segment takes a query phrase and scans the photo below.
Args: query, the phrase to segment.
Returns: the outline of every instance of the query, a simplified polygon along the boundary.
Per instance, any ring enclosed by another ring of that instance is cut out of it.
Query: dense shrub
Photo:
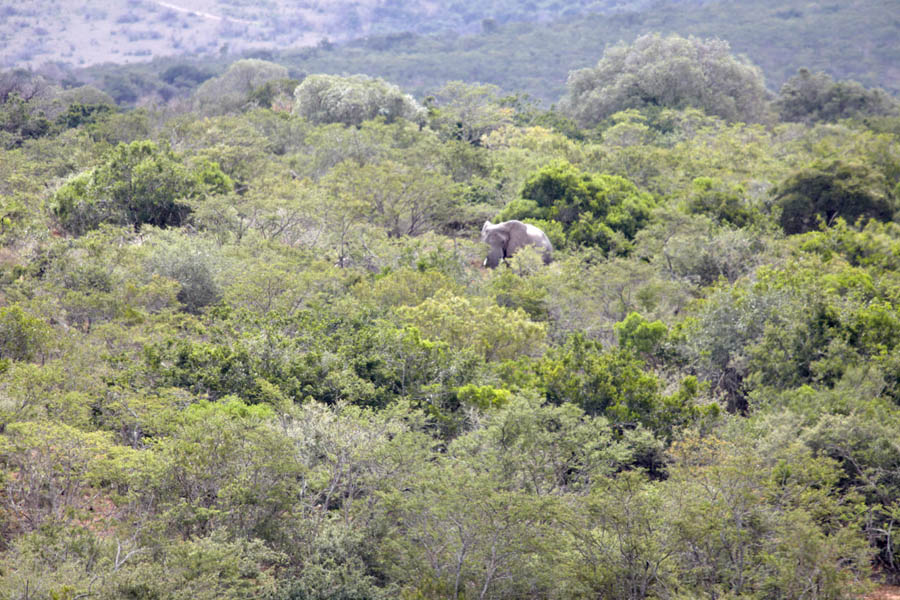
[[[0,368],[4,360],[33,360],[40,355],[51,338],[51,332],[49,326],[40,319],[30,314],[17,305],[13,305],[0,308]]]
[[[499,219],[535,219],[560,222],[565,232],[567,244],[599,247],[606,251],[627,253],[634,235],[649,221],[650,211],[654,203],[650,195],[641,191],[627,179],[618,176],[586,173],[564,161],[556,161],[534,173],[526,182],[521,193],[521,199],[510,203],[500,214]]]
[[[785,121],[797,121],[809,123],[821,121],[836,121],[840,119],[854,117],[900,115],[900,103],[881,89],[867,89],[857,82],[851,81],[836,81],[824,72],[812,72],[803,67],[783,85],[775,102],[780,118]]]
[[[166,145],[158,145],[150,140],[119,145],[108,153],[103,163],[94,169],[80,173],[69,180],[55,193],[51,202],[51,211],[64,229],[71,233],[79,235],[104,223],[139,227],[144,224],[162,227],[180,225],[192,209],[183,201],[210,192],[225,192],[231,188],[232,182],[214,163],[187,164]]]
[[[893,218],[897,207],[893,193],[882,175],[867,165],[850,163],[838,160],[823,164],[817,164],[793,174],[777,187],[775,199],[781,210],[780,223],[786,234],[802,233],[816,229],[822,224],[831,225],[838,217],[854,224],[858,219],[887,221]]]

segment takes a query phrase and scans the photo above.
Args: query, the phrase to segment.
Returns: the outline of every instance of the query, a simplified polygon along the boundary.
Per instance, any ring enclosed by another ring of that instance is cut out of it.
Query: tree
[[[590,415],[604,415],[619,425],[632,426],[638,422],[652,426],[663,407],[657,378],[643,370],[643,363],[629,352],[623,351],[604,352],[601,344],[585,339],[581,334],[575,334],[568,339],[565,346],[554,349],[542,358],[537,367],[540,380],[540,386],[548,401],[556,404],[573,403]]]
[[[337,165],[324,179],[330,184],[339,181],[344,194],[352,196],[358,204],[360,220],[366,220],[383,228],[389,237],[414,236],[434,228],[439,228],[447,222],[458,204],[453,183],[449,178],[433,170],[415,165],[409,166],[389,160],[377,163],[368,163],[361,166],[349,161]]]
[[[424,109],[410,96],[402,92],[398,87],[379,78],[371,78],[364,75],[342,76],[320,74],[308,76],[294,91],[294,113],[299,115],[315,123],[339,123],[358,126],[364,121],[381,116],[389,123],[401,118],[411,121],[420,121],[424,116]]]
[[[352,161],[345,161],[333,169],[319,183],[320,198],[327,198],[328,211],[316,211],[315,206],[310,206],[310,210],[318,212],[329,237],[327,241],[336,251],[336,264],[341,267],[346,266],[351,259],[354,242],[362,236],[356,232],[360,227],[366,206],[363,200],[356,194],[358,181],[354,176],[356,168]]]
[[[648,34],[638,38],[632,45],[617,45],[606,51],[596,67],[577,70],[569,74],[567,95],[562,102],[565,111],[585,127],[595,126],[613,113],[630,108],[698,108],[731,121],[757,122],[765,120],[767,94],[760,69],[731,54],[728,43],[720,40],[704,40],[673,35],[665,38],[658,34]]]
[[[878,550],[877,565],[896,582],[900,568],[895,524],[900,512],[898,497],[900,490],[900,448],[895,441],[898,427],[896,411],[873,397],[865,382],[855,378],[848,378],[847,384],[833,390],[817,392],[808,387],[801,388],[790,394],[795,407],[807,406],[819,415],[812,426],[803,432],[803,440],[817,455],[829,457],[837,462],[844,471],[841,485],[857,490],[865,499],[869,510],[865,525],[866,534]]]
[[[209,192],[224,192],[231,188],[232,182],[215,163],[204,162],[196,165],[188,165],[166,145],[160,146],[150,140],[119,145],[108,153],[103,163],[95,169],[83,172],[70,179],[55,193],[51,202],[51,211],[67,231],[79,235],[104,223],[135,226],[146,224],[162,227],[180,225],[191,209],[182,201]]]
[[[204,307],[216,303],[221,296],[221,290],[216,280],[217,271],[220,271],[221,256],[216,247],[201,238],[165,235],[170,232],[159,232],[147,240],[150,253],[147,262],[148,270],[176,281],[180,287],[176,297],[188,312],[197,313]]]
[[[730,433],[731,439],[689,437],[671,449],[674,460],[670,479],[662,486],[669,508],[667,523],[671,530],[669,538],[679,580],[699,597],[747,597],[763,591],[776,598],[800,598],[815,589],[814,598],[839,600],[857,597],[860,580],[864,578],[871,558],[862,537],[858,498],[840,495],[837,485],[841,475],[834,460],[816,455],[796,441],[796,432],[783,430],[784,415],[755,425],[759,432],[772,431],[767,440],[742,423]]]
[[[546,407],[534,399],[516,398],[509,406],[490,410],[474,419],[473,430],[448,443],[445,453],[434,455],[404,488],[384,495],[391,515],[396,515],[397,527],[385,544],[384,560],[393,579],[411,592],[430,598],[501,598],[546,597],[559,579],[539,566],[559,553],[563,540],[557,536],[556,524],[567,486],[577,490],[613,467],[628,451],[611,439],[611,433],[603,419],[587,419],[574,407]]]
[[[597,175],[586,173],[565,161],[557,160],[539,170],[526,181],[521,193],[522,199],[511,202],[500,214],[499,220],[528,218],[561,222],[566,235],[567,243],[575,245],[598,246],[604,250],[625,253],[630,249],[630,241],[649,220],[653,200],[649,194],[639,191],[635,185],[623,177],[601,174]]]
[[[29,69],[20,68],[0,73],[0,104],[7,102],[13,97],[18,97],[27,102],[34,100],[48,99],[53,94],[53,85],[44,77]]]
[[[694,213],[705,214],[720,221],[728,223],[737,227],[745,227],[753,223],[759,217],[748,206],[743,197],[745,194],[743,189],[738,186],[727,186],[719,178],[705,177],[698,177],[692,181],[692,192],[688,200],[687,207],[690,212]]]
[[[263,108],[276,108],[280,110],[290,110],[292,103],[292,95],[300,81],[293,79],[284,79],[280,80],[269,80],[251,92],[248,101]]]
[[[58,116],[56,120],[57,124],[68,128],[72,128],[87,124],[93,124],[109,115],[113,110],[112,106],[108,104],[90,104],[74,103],[69,105],[65,112]]]
[[[674,542],[668,530],[664,502],[657,485],[647,481],[643,475],[635,471],[628,471],[616,477],[600,481],[582,502],[584,507],[572,511],[572,516],[561,524],[572,537],[572,549],[565,557],[562,567],[567,576],[562,580],[574,588],[570,596],[640,600],[663,596],[672,584],[671,577],[680,575],[671,567]]]
[[[52,101],[59,107],[58,110],[63,110],[70,105],[103,106],[107,106],[111,109],[115,109],[115,101],[109,95],[93,86],[87,85],[64,90],[58,93]]]
[[[768,326],[777,331],[790,319],[797,307],[789,290],[768,289],[761,285],[753,287],[744,286],[729,288],[722,286],[710,292],[704,300],[693,307],[693,315],[679,324],[673,332],[673,342],[682,358],[688,365],[690,372],[696,374],[701,380],[710,382],[713,392],[724,396],[727,409],[731,412],[745,412],[748,407],[746,384],[744,380],[750,372],[745,358],[749,347],[760,340]]]
[[[161,73],[160,79],[169,84],[181,88],[192,88],[200,84],[209,79],[213,74],[199,67],[189,64],[177,64],[167,68]]]
[[[14,148],[22,145],[26,140],[39,138],[48,134],[51,128],[51,123],[42,112],[35,111],[27,102],[17,95],[13,95],[5,102],[0,105],[0,147],[7,148]]]
[[[833,78],[822,71],[813,72],[802,67],[798,72],[784,83],[775,102],[774,106],[782,120],[810,123],[825,121],[833,122],[844,118],[870,116],[900,115],[900,103],[878,88],[868,90],[855,81],[843,81],[835,82]]]
[[[39,138],[51,132],[51,119],[56,115],[50,114],[52,101],[59,89],[43,76],[26,69],[15,69],[7,72],[0,72],[0,148],[12,148],[20,146],[25,140]]]
[[[665,324],[658,320],[649,322],[637,312],[631,312],[625,319],[614,326],[619,342],[620,347],[629,349],[641,355],[650,356],[655,352],[668,333]]]
[[[245,59],[234,62],[222,75],[205,81],[193,95],[195,107],[205,114],[220,114],[239,110],[251,101],[251,94],[269,82],[288,79],[288,71],[286,67],[267,61],[256,59]]]
[[[0,308],[0,370],[2,370],[2,361],[9,360],[19,360],[26,361],[34,359],[43,352],[47,343],[51,339],[49,326],[40,319],[29,314],[16,304]]]
[[[781,210],[780,223],[786,234],[804,233],[816,229],[819,225],[819,220],[826,225],[831,225],[838,217],[854,224],[858,219],[888,221],[892,219],[897,208],[893,192],[883,175],[864,164],[848,163],[836,160],[824,164],[818,163],[794,173],[779,185],[775,193],[775,201]]]
[[[605,417],[588,415],[573,403],[556,404],[547,403],[535,393],[532,397],[516,396],[504,389],[487,388],[485,395],[504,400],[479,404],[480,414],[470,417],[473,429],[453,441],[450,451],[461,459],[466,459],[494,472],[495,480],[504,487],[540,496],[573,494],[585,494],[605,478],[633,462],[636,448],[632,445],[633,439],[616,435],[615,429]]]
[[[103,492],[104,487],[125,482],[121,467],[128,463],[131,449],[115,446],[107,432],[86,433],[74,427],[46,422],[20,422],[6,425],[4,435],[0,439],[0,466],[16,475],[4,479],[0,506],[5,513],[18,515],[14,525],[25,532],[36,529],[46,522],[60,522],[82,516],[92,509],[91,505]]]
[[[653,224],[641,231],[636,241],[638,248],[637,253],[657,264],[660,271],[670,278],[695,285],[705,286],[713,284],[723,278],[732,283],[765,261],[767,247],[766,238],[751,229],[718,225],[705,216],[685,214],[671,208],[655,211]]]
[[[149,481],[141,489],[133,509],[156,515],[167,529],[186,535],[207,535],[220,528],[238,537],[278,540],[289,525],[281,520],[289,518],[298,507],[293,502],[302,468],[293,457],[291,441],[284,433],[269,426],[272,409],[267,405],[249,406],[234,397],[229,397],[220,402],[199,401],[180,413],[173,434],[160,440],[155,453],[157,471],[142,474]]]
[[[440,132],[444,138],[456,139],[479,146],[483,136],[503,126],[511,123],[514,112],[511,108],[503,106],[500,101],[498,86],[485,84],[483,85],[469,84],[459,81],[450,81],[428,98],[429,120],[432,127]]]
[[[389,498],[392,513],[397,515],[399,534],[386,548],[390,550],[387,560],[392,578],[406,588],[410,597],[445,598],[513,599],[531,596],[546,597],[551,587],[547,569],[538,567],[551,557],[556,536],[551,526],[560,501],[550,496],[539,496],[499,486],[491,474],[480,467],[453,460],[440,460],[436,465],[421,474],[402,494],[395,492]]]

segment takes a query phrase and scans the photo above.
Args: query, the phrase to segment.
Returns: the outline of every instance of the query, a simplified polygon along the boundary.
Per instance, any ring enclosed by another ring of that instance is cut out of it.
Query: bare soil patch
[[[900,587],[896,586],[889,586],[885,585],[879,587],[879,588],[865,597],[865,600],[900,600]]]

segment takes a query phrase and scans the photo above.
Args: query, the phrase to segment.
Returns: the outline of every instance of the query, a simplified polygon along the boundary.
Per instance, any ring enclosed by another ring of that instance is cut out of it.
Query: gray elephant
[[[500,260],[508,258],[524,246],[533,245],[539,248],[543,248],[543,258],[545,265],[551,261],[553,248],[549,239],[543,231],[537,227],[514,220],[496,224],[486,221],[483,226],[481,233],[481,240],[490,245],[491,248],[484,262],[484,266],[494,268],[499,264]]]

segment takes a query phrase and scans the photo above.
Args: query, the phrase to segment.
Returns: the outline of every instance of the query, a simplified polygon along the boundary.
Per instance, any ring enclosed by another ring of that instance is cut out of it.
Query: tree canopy
[[[637,38],[632,44],[621,44],[608,49],[595,67],[577,70],[570,73],[567,85],[568,92],[562,108],[585,127],[593,126],[615,113],[630,108],[664,107],[673,108],[697,108],[730,121],[760,122],[766,119],[767,94],[760,69],[731,53],[729,44],[721,40],[650,34]]]
[[[630,241],[647,222],[654,203],[652,197],[621,176],[583,173],[577,167],[560,160],[544,167],[527,179],[521,191],[521,198],[507,205],[498,218],[502,220],[515,219],[531,219],[560,223],[567,244],[599,247],[614,253],[627,253],[630,248]]]
[[[220,114],[236,110],[248,103],[252,92],[269,82],[288,79],[288,69],[284,66],[260,59],[244,59],[233,62],[221,75],[204,80],[193,94],[193,100],[197,109],[204,114]],[[201,78],[197,75],[189,75],[196,80]],[[171,78],[179,75],[170,73]]]
[[[188,166],[167,146],[146,141],[121,144],[109,152],[105,160],[100,166],[72,177],[54,195],[51,205],[52,212],[66,230],[79,235],[104,223],[137,226],[147,224],[159,227],[180,225],[191,209],[185,200],[208,192],[223,193],[231,189],[232,182],[215,163],[201,163],[195,166]]]
[[[378,78],[373,78],[363,75],[356,75],[347,77],[327,75],[309,75],[294,91],[294,113],[304,117],[315,123],[342,123],[348,125],[359,125],[364,121],[381,116],[388,122],[401,118],[412,121],[420,120],[424,115],[424,109],[410,96],[401,92],[398,87]]]
[[[775,102],[775,107],[784,121],[816,122],[821,121],[837,121],[843,118],[873,116],[900,115],[900,103],[882,90],[877,88],[868,90],[855,81],[836,81],[823,71],[812,72],[807,69],[802,69],[784,83]]]

